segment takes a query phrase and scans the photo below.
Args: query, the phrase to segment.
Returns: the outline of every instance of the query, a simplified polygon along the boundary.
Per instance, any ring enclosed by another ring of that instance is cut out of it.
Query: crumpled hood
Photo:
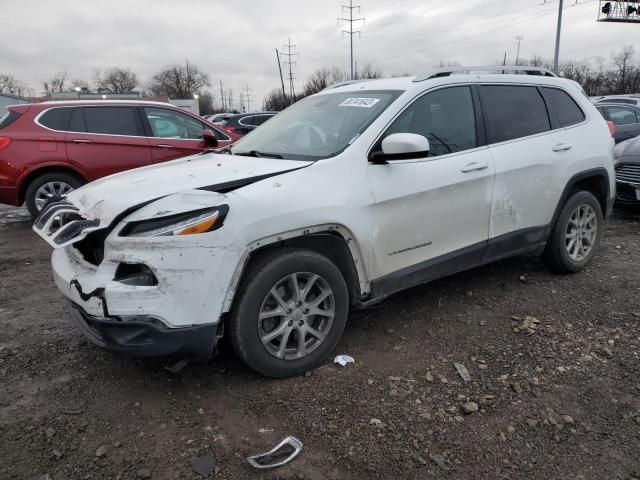
[[[67,200],[79,208],[81,213],[90,219],[100,219],[100,229],[110,224],[118,215],[133,208],[175,193],[196,189],[215,191],[218,185],[222,191],[231,191],[236,183],[242,187],[242,180],[259,179],[307,166],[313,162],[303,161],[211,154],[193,156],[124,172],[100,179],[72,192],[67,196]]]

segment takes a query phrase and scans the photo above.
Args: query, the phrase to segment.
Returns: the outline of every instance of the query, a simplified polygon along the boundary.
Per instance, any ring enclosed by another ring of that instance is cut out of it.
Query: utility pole
[[[562,18],[563,0],[559,0],[559,5],[557,25],[556,37],[554,57],[554,65],[553,70],[556,75],[560,74],[559,73],[559,55],[560,41]]]
[[[221,79],[220,81],[220,90],[222,106],[223,111],[227,110],[226,109],[225,99],[223,87]]]
[[[253,97],[252,90],[250,90],[248,84],[246,85],[245,94],[245,98],[247,105],[247,112],[249,112],[251,111],[250,107],[251,99],[252,95]]]
[[[518,65],[519,59],[519,54],[521,41],[525,38],[521,35],[517,35],[519,36],[516,36],[517,48],[516,58],[515,65]]]
[[[349,30],[342,30],[342,34],[348,34],[350,38],[350,79],[353,80],[354,78],[354,70],[353,47],[353,35],[356,34],[361,35],[360,31],[353,31],[354,23],[362,21],[362,22],[366,21],[364,17],[354,18],[353,15],[354,10],[357,9],[359,15],[360,11],[360,5],[353,6],[353,0],[349,0],[349,5],[342,5],[342,13],[345,9],[349,10],[349,18],[341,17],[337,18],[339,25],[341,21],[349,23]]]
[[[283,63],[288,64],[289,70],[289,75],[288,77],[289,81],[290,93],[292,102],[295,102],[295,93],[293,81],[294,77],[292,70],[292,66],[296,64],[296,62],[292,61],[292,57],[297,57],[298,53],[295,52],[296,44],[291,44],[291,40],[289,36],[288,44],[283,45],[283,49],[287,49],[287,53],[283,53],[282,55],[287,57],[287,60]]]
[[[275,49],[276,53],[279,70],[281,81],[282,87],[283,101],[286,102],[286,95],[283,77],[280,59],[279,52],[277,48]]]

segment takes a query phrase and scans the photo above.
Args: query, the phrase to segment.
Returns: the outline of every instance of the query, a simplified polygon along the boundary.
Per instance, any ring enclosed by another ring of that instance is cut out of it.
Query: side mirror
[[[218,141],[212,131],[208,129],[204,129],[202,134],[205,144],[209,147],[217,147],[218,145]]]
[[[410,133],[397,133],[390,135],[383,140],[381,145],[382,151],[375,153],[372,159],[372,163],[386,163],[387,161],[423,158],[427,156],[430,149],[429,140],[422,135]]]

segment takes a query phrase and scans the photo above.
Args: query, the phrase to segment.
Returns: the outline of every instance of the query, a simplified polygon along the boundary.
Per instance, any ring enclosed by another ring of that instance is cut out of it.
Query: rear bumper
[[[106,350],[133,357],[153,357],[175,355],[196,359],[207,359],[212,355],[218,338],[217,325],[212,324],[170,329],[157,319],[149,316],[138,316],[125,318],[115,317],[98,317],[89,314],[76,304],[69,302],[71,316],[86,338],[96,345]]]
[[[19,206],[20,204],[18,201],[18,189],[14,187],[0,187],[0,204],[6,204],[10,205]]]

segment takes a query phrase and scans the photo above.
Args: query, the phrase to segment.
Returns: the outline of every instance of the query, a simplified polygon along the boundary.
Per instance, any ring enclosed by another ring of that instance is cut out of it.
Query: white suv
[[[52,260],[55,282],[70,302],[79,326],[94,343],[108,349],[139,356],[177,354],[205,359],[214,353],[219,339],[227,334],[238,355],[254,370],[276,378],[301,373],[323,362],[340,339],[350,309],[377,303],[394,292],[472,267],[523,253],[542,254],[554,271],[575,273],[592,261],[616,193],[612,154],[613,142],[606,122],[576,84],[538,68],[501,67],[437,69],[418,77],[355,82],[334,86],[300,101],[236,143],[226,154],[207,153],[114,175],[92,183],[69,194],[66,200],[46,206],[33,227],[54,249]]]

